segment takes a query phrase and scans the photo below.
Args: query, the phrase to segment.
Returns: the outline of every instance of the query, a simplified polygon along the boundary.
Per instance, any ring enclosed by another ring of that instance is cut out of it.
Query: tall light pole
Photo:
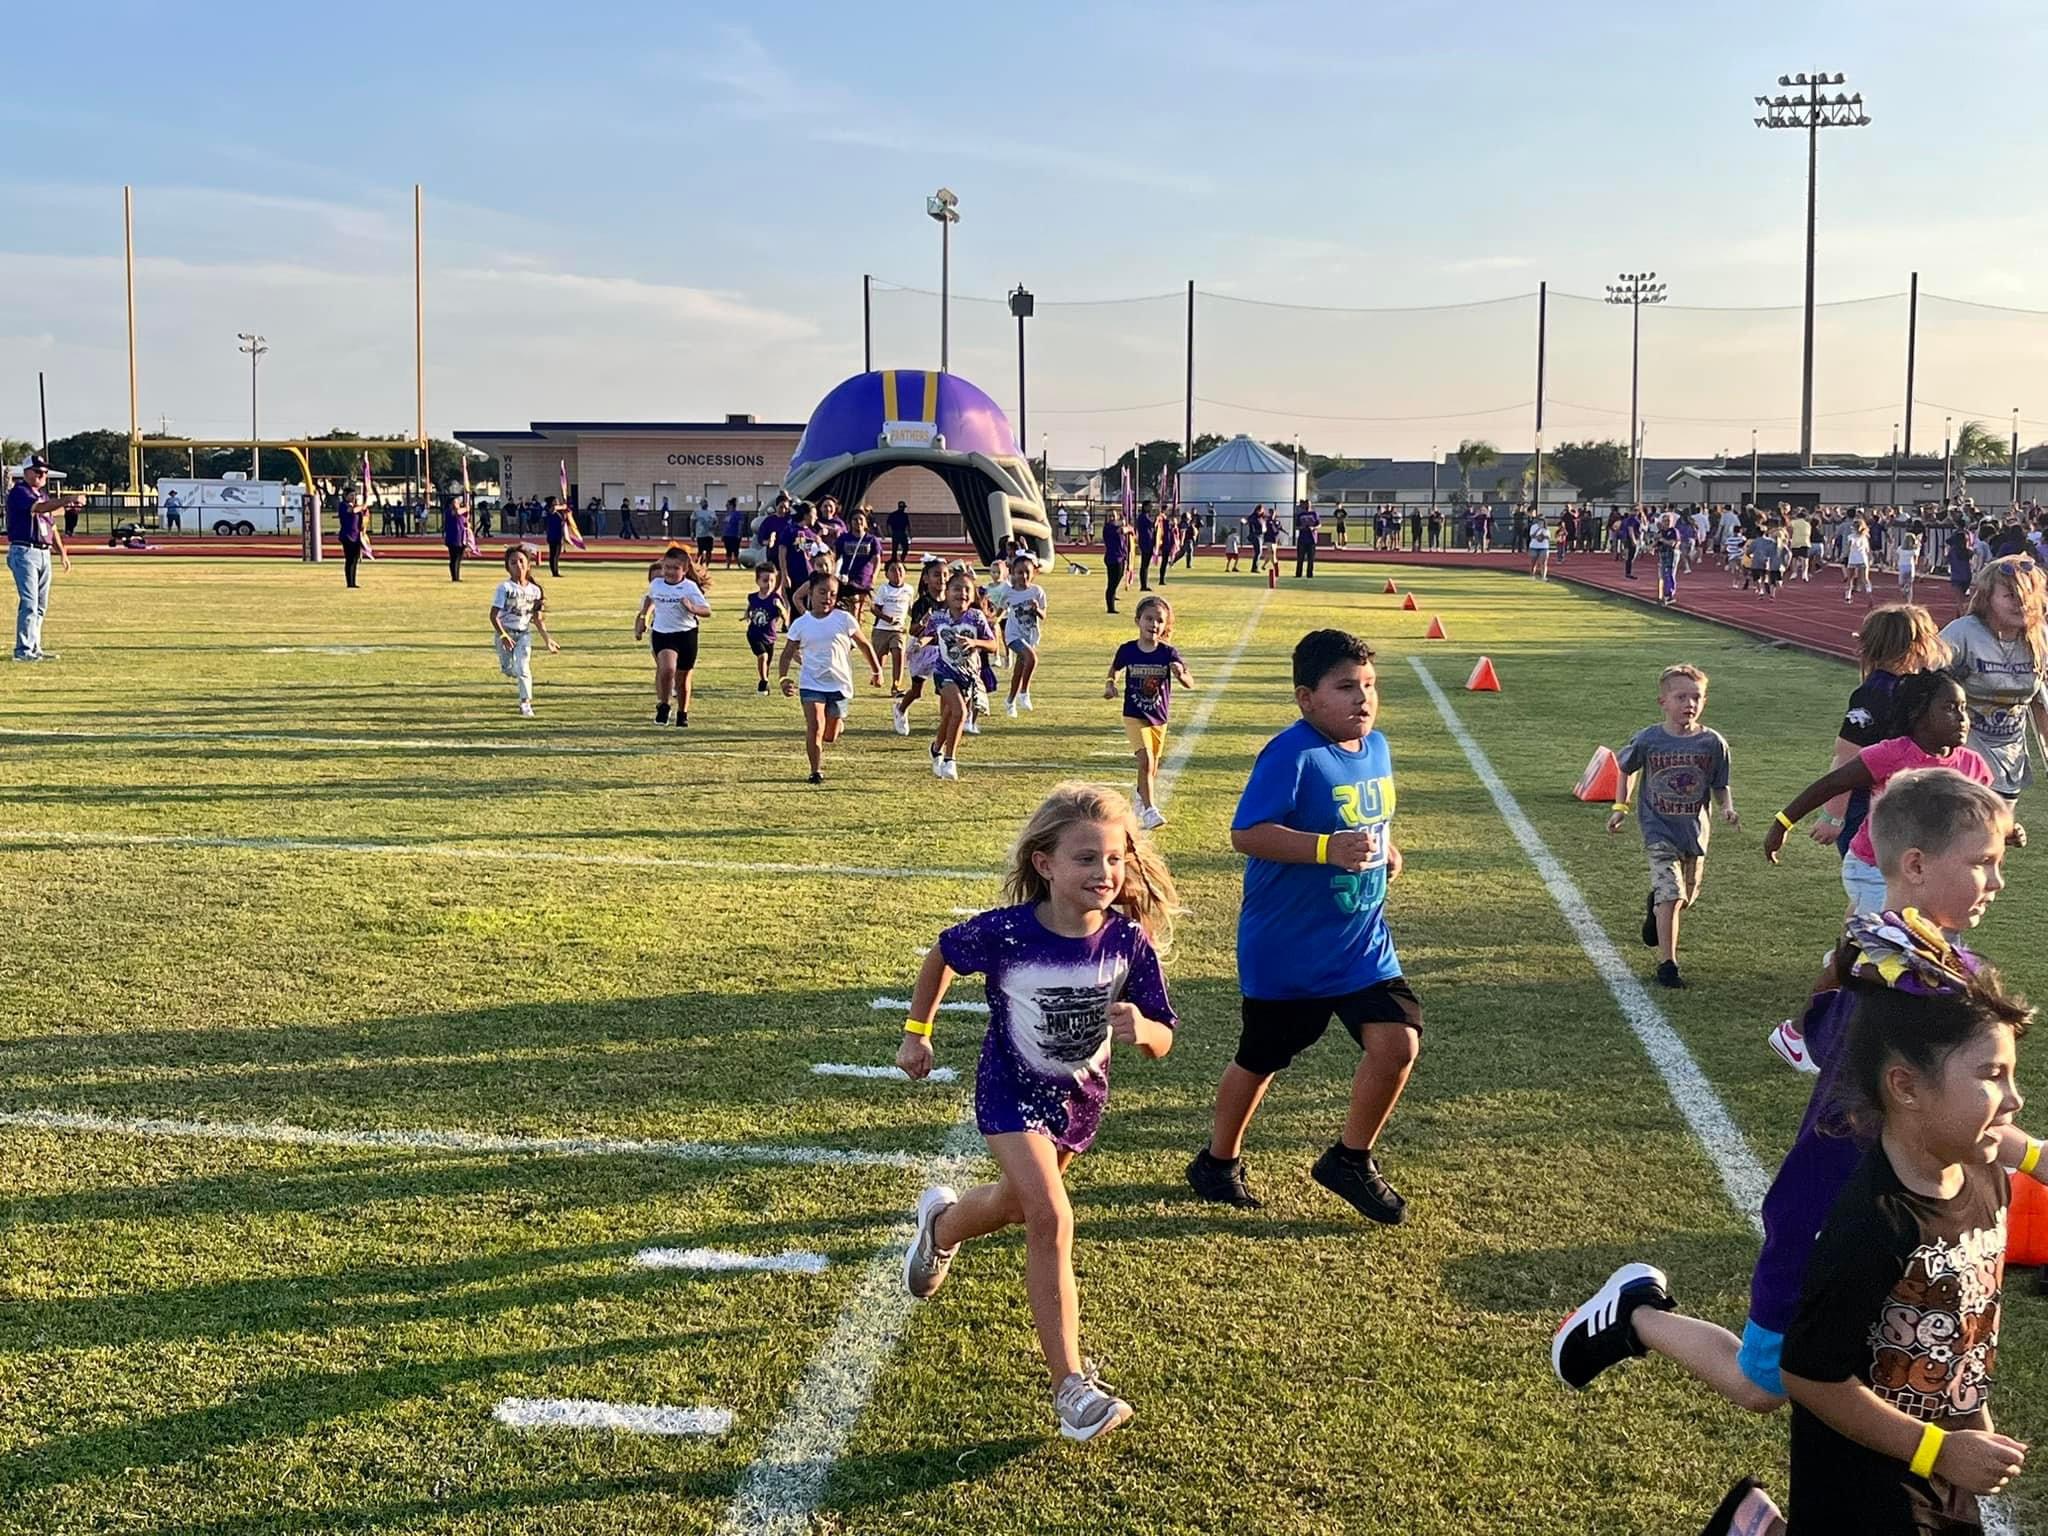
[[[1630,480],[1632,505],[1640,506],[1642,499],[1640,445],[1639,388],[1640,332],[1640,310],[1642,305],[1666,302],[1666,284],[1654,282],[1655,272],[1619,273],[1620,283],[1606,285],[1605,303],[1630,306],[1632,326]]]
[[[1779,75],[1777,85],[1803,87],[1804,95],[1753,98],[1763,114],[1752,119],[1757,126],[1772,129],[1804,129],[1809,138],[1801,432],[1801,464],[1807,468],[1812,466],[1816,217],[1817,135],[1822,127],[1860,127],[1870,124],[1860,94],[1824,96],[1823,87],[1845,83],[1842,73]]]
[[[1020,444],[1028,443],[1028,415],[1026,407],[1026,371],[1025,320],[1034,314],[1035,297],[1020,284],[1008,296],[1010,311],[1017,320],[1018,337],[1019,411],[1017,439]]]
[[[249,356],[251,369],[251,429],[252,451],[252,479],[260,479],[260,448],[255,445],[258,439],[257,390],[257,360],[269,350],[264,337],[253,333],[237,333],[240,344],[237,350]]]
[[[956,195],[947,188],[941,187],[927,199],[926,210],[928,216],[940,223],[942,231],[941,352],[941,373],[949,370],[950,227],[959,221]]]

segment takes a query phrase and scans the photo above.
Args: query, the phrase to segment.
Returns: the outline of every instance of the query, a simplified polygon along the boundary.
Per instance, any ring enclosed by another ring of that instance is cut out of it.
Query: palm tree
[[[1470,497],[1471,477],[1474,470],[1490,466],[1498,462],[1498,452],[1491,444],[1483,440],[1466,439],[1461,442],[1454,456],[1460,468],[1461,488],[1467,501]]]
[[[1973,420],[1964,422],[1954,437],[1952,453],[1957,466],[1966,468],[1973,465],[2005,465],[2010,459],[2010,449],[2006,441],[1993,435],[1983,422]]]

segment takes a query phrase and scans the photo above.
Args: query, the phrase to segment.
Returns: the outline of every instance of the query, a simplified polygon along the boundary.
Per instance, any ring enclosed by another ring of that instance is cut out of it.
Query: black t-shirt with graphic
[[[1881,1145],[1872,1148],[1840,1195],[1814,1247],[1797,1316],[1783,1343],[1782,1368],[1788,1374],[1822,1382],[1860,1381],[1892,1407],[1947,1430],[1990,1428],[1989,1399],[1996,1366],[2010,1181],[1996,1165],[1966,1165],[1960,1193],[1945,1201],[1906,1190]],[[1977,1498],[1939,1477],[1919,1478],[1903,1463],[1848,1439],[1796,1404],[1791,1425],[1791,1529],[1800,1535],[1975,1532],[1979,1526]]]
[[[1897,720],[1895,693],[1901,678],[1886,669],[1875,669],[1853,692],[1837,736],[1859,748],[1875,745],[1903,733],[1902,722]],[[1870,808],[1869,790],[1851,791],[1845,810],[1843,825],[1835,843],[1839,854],[1845,854]]]

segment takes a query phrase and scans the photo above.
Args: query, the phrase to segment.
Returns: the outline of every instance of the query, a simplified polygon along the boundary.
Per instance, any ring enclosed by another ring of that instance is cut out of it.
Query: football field
[[[0,1531],[171,1533],[918,1533],[1691,1532],[1745,1471],[1783,1492],[1786,1419],[1745,1417],[1661,1361],[1636,1362],[1578,1396],[1550,1374],[1551,1330],[1620,1261],[1659,1263],[1684,1308],[1740,1329],[1757,1232],[1729,1193],[1790,1143],[1808,1089],[1764,1044],[1802,997],[1843,910],[1834,857],[1798,836],[1776,870],[1759,853],[1770,814],[1824,769],[1854,671],[1685,619],[1497,572],[1400,571],[1418,611],[1381,592],[1385,569],[1330,567],[1312,583],[1222,574],[1210,556],[1167,588],[1196,687],[1175,696],[1164,849],[1188,908],[1165,968],[1182,1027],[1164,1061],[1119,1054],[1101,1140],[1072,1170],[1084,1346],[1138,1412],[1131,1426],[1089,1448],[1058,1439],[1024,1296],[1021,1233],[969,1245],[932,1302],[901,1297],[900,1249],[919,1189],[986,1175],[970,1107],[983,1015],[949,1006],[936,1032],[943,1084],[816,1069],[888,1064],[922,952],[960,914],[993,905],[1008,844],[1049,785],[1074,776],[1130,787],[1130,757],[1102,675],[1131,618],[1103,614],[1099,578],[1054,574],[1034,712],[963,742],[957,784],[930,775],[928,696],[903,739],[864,682],[822,787],[806,784],[798,705],[755,693],[739,573],[715,573],[689,729],[653,726],[649,656],[630,636],[641,568],[582,566],[544,584],[562,655],[535,654],[537,716],[521,720],[489,648],[490,561],[456,587],[436,563],[384,561],[347,592],[335,565],[94,558],[57,582],[46,640],[60,662],[0,670],[0,1407]],[[1403,1227],[1373,1228],[1307,1176],[1340,1124],[1356,1051],[1336,1030],[1275,1084],[1246,1145],[1260,1212],[1197,1203],[1181,1180],[1238,1034],[1231,810],[1259,745],[1295,718],[1287,655],[1302,632],[1333,624],[1373,641],[1399,796],[1392,930],[1426,1014],[1422,1058],[1379,1152],[1411,1210]],[[1647,989],[1641,841],[1568,793],[1592,752],[1655,720],[1657,671],[1684,660],[1711,674],[1705,721],[1730,739],[1741,831],[1716,826],[1702,903],[1683,926],[1684,992]],[[2048,998],[2048,790],[2021,802],[2041,823],[1976,939],[2022,991]],[[2018,1271],[2009,1276],[1995,1412],[2023,1440],[2048,1430],[2048,1304]],[[2022,1530],[2048,1525],[2037,1470],[2010,1504]],[[610,1428],[561,1424],[565,1402],[613,1405]],[[1505,691],[1461,691],[1482,652]]]

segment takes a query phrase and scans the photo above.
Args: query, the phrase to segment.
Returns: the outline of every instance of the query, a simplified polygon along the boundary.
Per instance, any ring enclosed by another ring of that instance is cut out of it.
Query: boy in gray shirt
[[[1708,679],[1698,667],[1683,663],[1664,669],[1658,686],[1662,721],[1641,730],[1618,758],[1625,778],[1608,823],[1610,833],[1621,830],[1640,784],[1642,797],[1637,813],[1650,867],[1651,885],[1642,932],[1643,943],[1659,950],[1658,983],[1671,989],[1685,986],[1676,959],[1680,912],[1698,899],[1709,836],[1708,803],[1718,797],[1723,818],[1732,828],[1740,825],[1730,786],[1731,753],[1723,736],[1701,725]]]

